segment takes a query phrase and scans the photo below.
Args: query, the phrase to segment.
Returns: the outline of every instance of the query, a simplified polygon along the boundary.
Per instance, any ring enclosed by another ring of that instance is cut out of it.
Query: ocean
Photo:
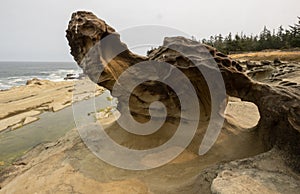
[[[76,64],[75,62],[0,62],[0,90],[5,90],[15,86],[25,85],[26,81],[34,78],[43,79],[54,81],[63,81],[67,74],[80,74],[82,71]]]

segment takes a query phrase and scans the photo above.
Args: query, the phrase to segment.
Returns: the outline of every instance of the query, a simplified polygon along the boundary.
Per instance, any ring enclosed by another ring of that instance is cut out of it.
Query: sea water
[[[55,113],[47,112],[39,116],[39,120],[24,126],[17,130],[7,130],[0,133],[0,161],[4,162],[5,166],[0,166],[0,170],[8,164],[12,162],[17,158],[24,154],[24,152],[41,143],[52,141],[62,136],[69,130],[75,127],[73,116],[72,107],[67,108]],[[78,75],[82,72],[76,64],[72,62],[0,62],[0,91],[9,89],[15,86],[25,85],[27,80],[35,78],[54,81],[63,81],[67,74],[74,74]],[[85,100],[78,103],[87,103]]]
[[[77,75],[77,74],[81,73],[81,69],[73,62],[0,62],[0,90],[5,90],[15,86],[25,85],[26,81],[35,78],[39,79],[43,79],[54,81],[63,81],[67,74],[73,74]]]
[[[91,104],[93,104],[97,110],[103,109],[107,107],[112,105],[112,102],[106,99],[110,96],[110,91],[106,90],[103,94],[96,97],[74,103],[73,105],[61,110],[57,112],[46,112],[38,116],[40,119],[35,122],[31,123],[20,128],[15,130],[7,130],[0,133],[0,162],[4,162],[4,165],[0,166],[0,172],[4,168],[12,163],[31,149],[36,146],[47,142],[51,142],[55,141],[64,135],[64,134],[72,129],[76,128],[76,123],[73,114],[74,109],[79,110],[85,111],[85,107],[91,107]],[[76,118],[80,120],[79,116],[80,117],[84,118],[88,116],[95,118],[93,113],[89,115],[83,114],[81,115],[77,113],[77,117]]]

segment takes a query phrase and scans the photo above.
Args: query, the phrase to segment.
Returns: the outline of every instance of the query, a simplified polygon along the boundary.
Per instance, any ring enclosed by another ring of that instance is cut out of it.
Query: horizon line
[[[74,63],[72,62],[76,63],[76,61],[72,61],[60,60],[62,61],[58,60],[0,60],[0,62],[59,62]]]

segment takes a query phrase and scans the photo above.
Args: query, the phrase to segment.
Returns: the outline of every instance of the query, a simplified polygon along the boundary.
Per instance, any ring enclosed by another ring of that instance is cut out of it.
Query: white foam
[[[63,81],[67,74],[75,74],[75,76],[78,76],[83,71],[80,69],[57,69],[59,70],[43,71],[39,72],[36,76],[34,75],[30,76],[26,75],[17,77],[15,76],[13,76],[5,78],[0,79],[0,90],[5,90],[10,88],[14,86],[25,85],[26,81],[35,78],[43,80],[48,80],[56,82]]]

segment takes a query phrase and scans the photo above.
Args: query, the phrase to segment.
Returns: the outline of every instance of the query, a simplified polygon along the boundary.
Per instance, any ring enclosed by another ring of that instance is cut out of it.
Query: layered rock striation
[[[245,74],[241,66],[237,63],[218,51],[214,48],[183,37],[177,37],[165,38],[163,45],[156,49],[151,50],[146,57],[132,53],[120,39],[120,35],[110,26],[90,12],[85,12],[81,11],[73,14],[67,30],[67,37],[71,49],[71,53],[78,64],[90,78],[94,82],[112,91],[114,85],[117,81],[120,75],[130,67],[138,63],[145,63],[145,70],[154,71],[159,71],[146,62],[153,61],[160,63],[167,62],[181,71],[186,75],[193,85],[198,97],[201,110],[201,115],[200,119],[210,119],[213,109],[211,92],[204,76],[213,76],[215,72],[221,72],[225,85],[227,95],[240,98],[244,101],[252,102],[257,105],[261,118],[255,130],[258,132],[260,139],[257,141],[262,141],[266,147],[266,150],[275,146],[284,151],[287,155],[287,162],[296,169],[300,169],[300,156],[299,152],[300,148],[300,108],[299,85],[283,86],[272,86],[262,83],[254,81]],[[149,105],[154,101],[159,101],[163,102],[167,109],[167,117],[171,119],[180,118],[182,112],[180,103],[172,88],[160,82],[154,81],[146,81],[135,88],[131,94],[129,103],[131,114],[137,117],[141,116],[150,117],[149,110]],[[118,108],[122,109],[123,95],[122,91],[114,96],[119,100]],[[143,74],[131,71],[132,75],[142,79]],[[226,99],[223,97],[214,102],[219,102],[218,109]],[[217,90],[223,85],[216,82],[213,86]],[[212,65],[212,58],[217,65],[217,67]],[[172,80],[180,85],[181,80]],[[126,84],[120,86],[126,90]],[[203,75],[202,71],[210,75]],[[171,69],[166,70],[171,72]]]

